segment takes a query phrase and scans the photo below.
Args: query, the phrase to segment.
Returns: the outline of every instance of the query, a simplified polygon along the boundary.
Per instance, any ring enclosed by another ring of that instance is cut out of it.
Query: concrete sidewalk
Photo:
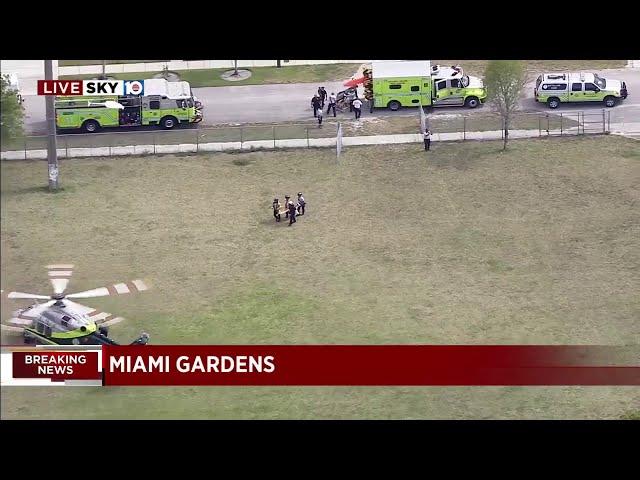
[[[250,151],[256,149],[309,148],[316,147],[336,147],[336,137],[323,138],[266,140],[238,142],[223,142],[192,144],[112,146],[103,147],[58,149],[58,158],[126,156],[231,151]],[[378,145],[422,143],[422,134],[398,134],[396,135],[380,135],[343,137],[343,146]],[[432,135],[432,140],[435,144],[440,141],[483,140],[502,140],[502,131],[485,131],[483,132],[466,132],[436,133]],[[2,152],[2,160],[47,159],[47,153],[45,149]],[[511,139],[534,138],[547,135],[536,130],[510,130],[509,135]],[[564,135],[578,135],[578,129],[573,129],[564,131]]]

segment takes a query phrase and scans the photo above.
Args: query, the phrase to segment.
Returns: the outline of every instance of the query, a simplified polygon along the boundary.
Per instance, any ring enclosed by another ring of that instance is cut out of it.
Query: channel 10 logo
[[[131,95],[140,96],[144,95],[144,80],[134,80],[130,81],[124,81],[124,95]]]

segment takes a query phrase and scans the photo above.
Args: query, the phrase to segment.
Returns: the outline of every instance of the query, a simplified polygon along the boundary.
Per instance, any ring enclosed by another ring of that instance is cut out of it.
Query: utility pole
[[[102,60],[102,75],[101,79],[106,79],[106,60]]]
[[[55,104],[55,96],[49,95],[45,97],[46,101],[46,115],[48,131],[48,143],[47,147],[48,155],[48,181],[49,191],[55,191],[59,188],[58,173],[57,144],[56,131]],[[45,80],[53,80],[53,69],[52,60],[45,60]]]

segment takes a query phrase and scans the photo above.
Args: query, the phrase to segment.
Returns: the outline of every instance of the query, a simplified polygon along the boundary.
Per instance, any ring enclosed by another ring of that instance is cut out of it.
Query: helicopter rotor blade
[[[10,292],[7,296],[7,298],[12,299],[46,299],[46,300],[50,299],[50,296],[27,293],[21,292]]]
[[[70,307],[75,310],[86,316],[100,326],[109,326],[124,320],[124,318],[115,315],[108,312],[101,311],[66,299],[63,300],[65,307]]]
[[[137,279],[129,282],[115,284],[105,287],[101,287],[94,289],[66,295],[66,298],[90,298],[108,296],[112,296],[148,290],[148,286],[141,280]]]
[[[2,324],[0,326],[2,330],[9,332],[16,333],[22,333],[24,329],[25,328],[13,326]]]
[[[62,294],[66,288],[73,273],[73,264],[54,264],[47,266],[49,279],[52,285],[55,294]]]
[[[24,328],[33,325],[34,320],[36,320],[41,313],[49,307],[56,303],[56,300],[51,300],[41,304],[37,304],[34,306],[23,311],[20,311],[17,316],[8,320],[9,323],[15,326]]]
[[[35,306],[28,310],[24,312],[23,313],[24,316],[29,317],[36,317],[42,313],[45,310],[56,303],[57,301],[59,301],[54,299],[44,303],[35,305]]]

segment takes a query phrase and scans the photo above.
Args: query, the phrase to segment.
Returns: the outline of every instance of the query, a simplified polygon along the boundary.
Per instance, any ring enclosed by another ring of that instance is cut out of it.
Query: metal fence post
[[[307,127],[305,128],[306,132],[307,146],[307,148],[310,148],[309,135],[309,128]]]
[[[539,125],[539,137],[541,137],[541,117],[542,116],[538,115]]]
[[[243,127],[240,127],[240,137],[241,149],[242,151],[243,143]]]
[[[604,134],[606,130],[605,121],[605,111],[603,108],[602,113],[602,122],[603,132]]]
[[[549,114],[546,115],[547,121],[547,129],[546,129],[548,137],[550,134],[550,119]]]
[[[610,125],[610,117],[611,111],[608,111],[607,114],[607,133],[609,133],[611,132]]]
[[[466,116],[463,116],[463,141],[467,140],[466,139]]]
[[[561,136],[563,136],[563,113],[561,113],[560,116],[560,124]]]
[[[273,142],[274,150],[276,147],[276,127],[274,124],[273,129]]]
[[[154,131],[152,138],[154,150],[154,156],[156,153],[156,143],[157,141],[156,134]]]
[[[195,132],[196,138],[196,153],[200,152],[199,151],[199,132],[196,128]]]
[[[24,149],[24,158],[26,161],[27,157],[27,136],[25,136],[23,137]]]

